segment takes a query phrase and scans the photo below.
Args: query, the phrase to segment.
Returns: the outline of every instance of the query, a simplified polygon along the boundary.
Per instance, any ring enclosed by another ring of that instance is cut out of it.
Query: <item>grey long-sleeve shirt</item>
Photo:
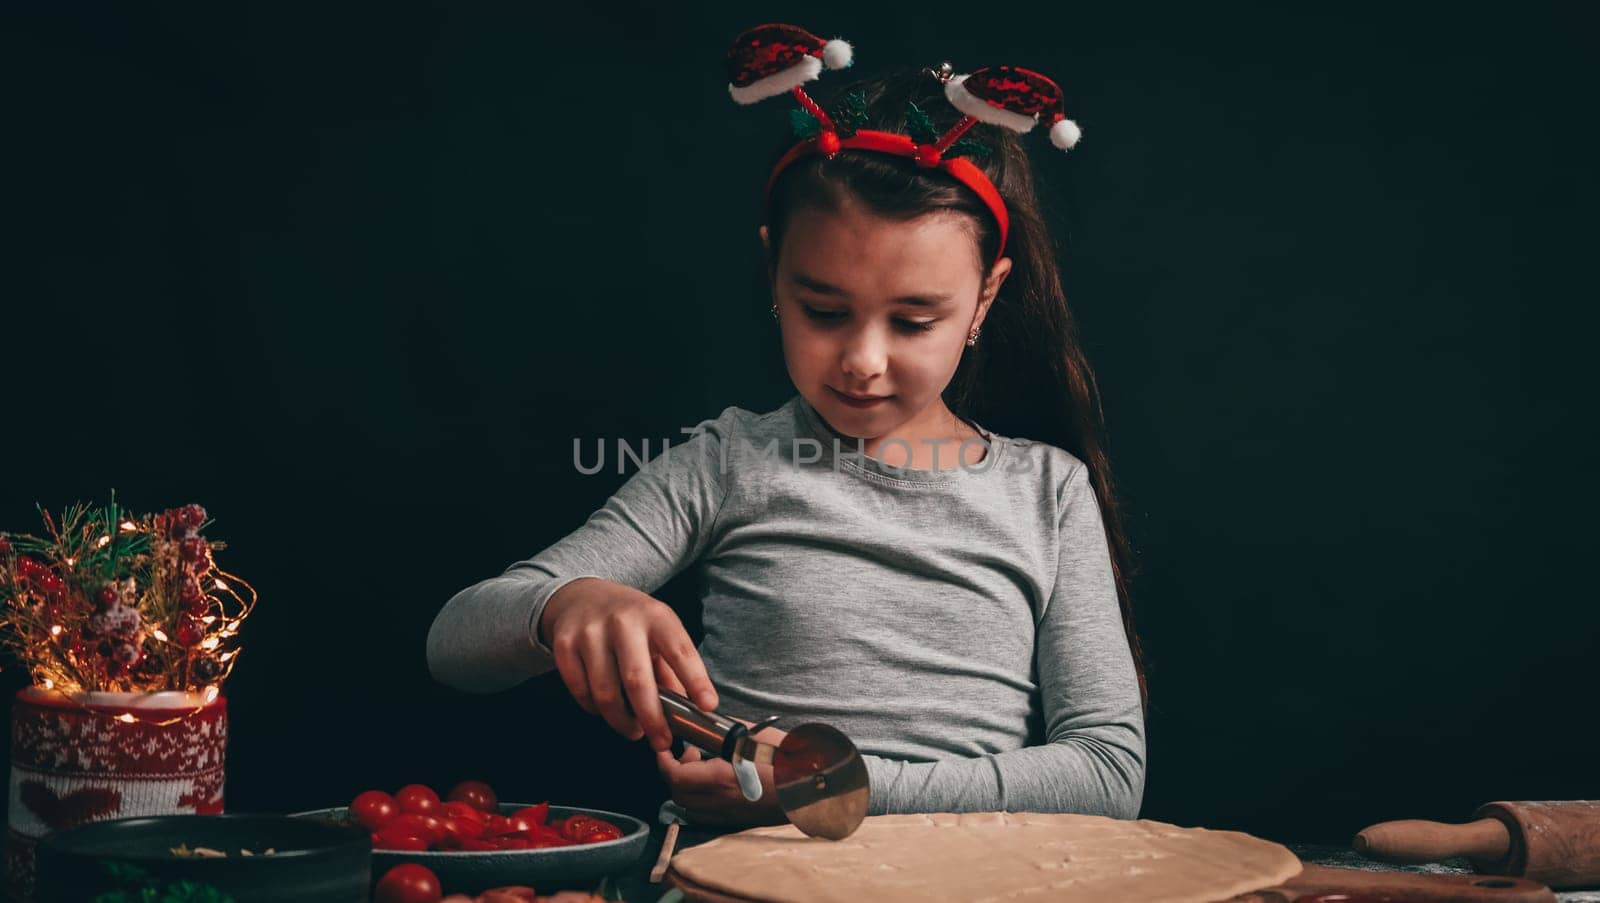
[[[427,659],[436,680],[467,691],[493,692],[555,669],[552,653],[537,639],[536,626],[549,596],[576,577],[597,576],[651,593],[695,561],[704,565],[702,660],[720,695],[719,711],[751,719],[779,713],[779,729],[817,719],[850,735],[866,759],[871,785],[869,813],[997,811],[1076,812],[1134,818],[1142,801],[1145,769],[1144,725],[1135,672],[1120,615],[1100,512],[1082,461],[1054,445],[993,434],[982,462],[960,467],[954,443],[940,447],[937,469],[900,469],[861,454],[857,441],[836,435],[801,395],[782,406],[763,415],[732,406],[635,472],[583,525],[531,558],[455,594],[436,617],[427,640]]]

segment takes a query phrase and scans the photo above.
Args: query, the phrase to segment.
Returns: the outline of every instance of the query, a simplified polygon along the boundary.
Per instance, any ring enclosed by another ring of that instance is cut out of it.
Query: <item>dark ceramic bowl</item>
[[[549,818],[562,818],[581,813],[610,822],[624,832],[621,838],[604,842],[538,849],[497,851],[427,851],[423,852],[372,850],[372,872],[375,878],[399,863],[412,862],[426,866],[438,876],[445,893],[475,894],[496,886],[527,885],[544,894],[559,889],[591,889],[601,878],[627,870],[637,862],[647,846],[650,830],[646,823],[629,815],[604,810],[550,805]],[[298,813],[291,817],[330,820],[341,825],[351,823],[346,806]],[[500,803],[499,811],[507,816],[531,803]]]
[[[363,903],[368,900],[371,870],[370,834],[357,828],[278,815],[225,814],[142,817],[88,823],[51,834],[37,848],[37,899],[42,903],[80,903],[123,890],[128,900],[139,900],[142,888],[155,887],[158,893],[181,881],[210,886],[240,903],[293,900],[309,903]],[[170,852],[179,846],[212,848],[229,854],[220,858],[182,857]],[[256,855],[240,855],[246,849]]]

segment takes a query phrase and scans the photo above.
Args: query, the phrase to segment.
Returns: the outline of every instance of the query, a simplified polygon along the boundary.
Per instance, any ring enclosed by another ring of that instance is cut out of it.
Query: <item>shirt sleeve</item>
[[[1121,614],[1099,506],[1081,461],[1062,488],[1057,579],[1036,631],[1035,655],[1046,740],[1044,744],[972,758],[956,758],[927,762],[909,762],[865,755],[871,787],[869,814],[992,811],[1100,814],[1120,818],[1136,818],[1142,802],[1145,770],[1144,719],[1137,678]]]
[[[649,593],[655,591],[699,557],[708,544],[726,491],[726,448],[736,409],[729,407],[715,420],[702,421],[687,439],[649,460],[578,528],[529,559],[514,563],[502,574],[479,582],[455,594],[435,617],[427,637],[426,654],[430,673],[441,683],[469,692],[497,692],[556,668],[552,651],[538,640],[537,625],[548,600],[558,589],[581,577],[599,577]]]

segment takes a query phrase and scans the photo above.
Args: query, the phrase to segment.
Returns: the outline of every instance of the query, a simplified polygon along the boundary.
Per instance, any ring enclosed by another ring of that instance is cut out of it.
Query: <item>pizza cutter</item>
[[[870,793],[866,765],[853,743],[839,730],[822,723],[805,723],[790,730],[778,746],[755,740],[752,734],[778,720],[774,715],[749,726],[722,715],[703,711],[684,695],[658,687],[661,703],[672,734],[708,753],[732,761],[744,798],[753,801],[761,799],[762,790],[756,766],[769,763],[773,769],[778,803],[792,824],[808,836],[837,840],[850,836],[865,818]]]

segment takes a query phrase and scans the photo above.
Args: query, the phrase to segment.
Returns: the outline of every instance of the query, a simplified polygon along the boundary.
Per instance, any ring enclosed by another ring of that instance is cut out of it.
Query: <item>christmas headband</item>
[[[962,155],[981,156],[990,152],[986,146],[961,136],[977,122],[1003,126],[1020,134],[1030,131],[1042,117],[1048,120],[1051,143],[1063,151],[1075,146],[1082,134],[1078,125],[1064,116],[1061,90],[1054,81],[1035,71],[1009,66],[991,67],[956,76],[946,62],[934,74],[943,84],[946,98],[964,117],[941,135],[924,112],[912,104],[907,115],[909,135],[856,127],[865,120],[865,97],[859,92],[851,93],[836,116],[830,116],[804,92],[803,83],[817,79],[823,68],[842,69],[853,63],[853,48],[840,38],[826,41],[801,28],[786,24],[765,24],[748,30],[737,37],[725,56],[733,101],[746,105],[790,92],[801,106],[791,112],[791,123],[799,140],[776,164],[765,187],[769,194],[779,174],[798,159],[817,153],[830,159],[842,149],[864,150],[912,158],[922,168],[942,170],[973,190],[991,211],[1000,229],[995,262],[1004,254],[1010,221],[1002,196],[982,170]]]

